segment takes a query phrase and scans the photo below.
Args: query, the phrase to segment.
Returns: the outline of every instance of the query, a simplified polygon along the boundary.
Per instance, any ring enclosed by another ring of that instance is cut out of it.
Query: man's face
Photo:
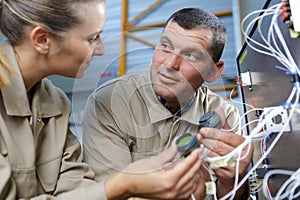
[[[196,90],[211,76],[215,75],[217,69],[212,60],[211,56],[212,54],[209,49],[212,36],[211,31],[207,29],[187,30],[183,29],[176,22],[170,22],[165,29],[157,46],[154,52],[151,69],[151,77],[155,93],[160,96],[171,102],[177,99],[180,103],[184,103],[189,100]]]

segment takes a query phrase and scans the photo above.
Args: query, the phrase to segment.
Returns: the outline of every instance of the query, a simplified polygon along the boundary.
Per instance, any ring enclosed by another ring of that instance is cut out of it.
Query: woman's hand
[[[116,199],[132,197],[147,197],[157,199],[185,199],[189,198],[199,185],[199,173],[203,159],[200,156],[200,150],[198,149],[192,152],[190,155],[183,159],[175,162],[173,160],[177,152],[177,148],[174,142],[173,145],[158,155],[147,159],[140,160],[130,165],[122,172],[110,179],[106,181],[105,186],[107,193],[108,199]]]

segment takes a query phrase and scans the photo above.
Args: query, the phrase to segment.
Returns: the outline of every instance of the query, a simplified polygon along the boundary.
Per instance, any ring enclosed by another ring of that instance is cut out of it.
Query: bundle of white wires
[[[299,167],[297,171],[292,171],[279,169],[275,169],[268,172],[266,174],[263,181],[263,191],[266,198],[271,199],[277,200],[286,199],[290,199],[288,200],[295,199],[299,197],[300,197],[300,169]],[[273,197],[267,192],[268,190],[267,185],[268,187],[268,182],[270,177],[275,175],[285,175],[290,176],[283,184],[279,190],[278,191],[275,197]]]
[[[267,157],[283,134],[296,108],[299,101],[299,82],[295,81],[294,86],[287,100],[280,106],[262,113],[259,119],[244,125],[247,126],[252,123],[257,123],[248,136],[245,136],[245,141],[239,146],[227,155],[221,157],[219,158],[224,160],[234,158],[236,162],[236,176],[233,190],[231,191],[221,198],[221,200],[229,199],[233,199],[238,189],[247,181],[249,177],[253,176],[253,173],[263,161]],[[281,9],[281,3],[273,5],[269,8],[255,11],[247,15],[242,22],[242,27],[244,27],[245,21],[254,15],[260,14],[251,21],[246,28],[242,28],[242,33],[244,34],[247,45],[255,51],[262,54],[273,57],[279,61],[283,66],[288,75],[300,76],[299,70],[294,59],[291,54],[278,24],[282,10]],[[269,135],[262,131],[267,123],[269,123],[284,110],[290,109],[288,119],[281,131],[276,136],[268,148],[257,162],[253,164],[252,168],[248,172],[240,182],[239,179],[239,161],[245,158],[249,152],[251,143],[253,141],[258,139],[262,140]],[[284,193],[278,195],[286,197],[289,195],[299,196],[299,192],[295,195],[293,193],[299,185],[299,170],[296,175],[297,179],[293,179],[293,184],[288,183],[288,186],[285,185]],[[249,36],[250,31],[255,23],[257,23],[257,30],[260,38],[260,42]],[[271,19],[267,33],[262,33],[261,25],[266,18]],[[255,111],[256,109],[263,110],[262,108],[254,108],[247,112],[244,116],[251,112]],[[242,151],[245,148],[249,149],[242,156]],[[207,161],[213,160],[213,158],[206,158]],[[280,45],[277,45],[279,41]],[[216,200],[216,195],[214,195],[214,196]]]

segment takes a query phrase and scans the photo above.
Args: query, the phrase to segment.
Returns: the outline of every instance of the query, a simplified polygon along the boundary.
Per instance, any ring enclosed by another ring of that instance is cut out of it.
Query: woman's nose
[[[104,50],[105,51],[103,42],[100,42],[94,50],[94,55],[100,56],[104,54]]]

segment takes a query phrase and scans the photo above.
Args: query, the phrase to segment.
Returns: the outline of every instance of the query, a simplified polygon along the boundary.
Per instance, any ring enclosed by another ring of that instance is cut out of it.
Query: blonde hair
[[[8,85],[9,85],[10,82],[8,76],[12,74],[13,72],[13,71],[10,64],[9,63],[7,56],[6,56],[2,50],[1,48],[0,51],[0,89]]]
[[[24,38],[24,34],[28,27],[37,26],[43,27],[56,38],[63,38],[64,33],[75,26],[83,22],[79,11],[81,6],[86,3],[99,2],[105,2],[105,0],[0,0],[0,30],[6,37],[8,41],[12,46],[16,46],[21,43]],[[9,79],[8,76],[12,74],[13,71],[6,56],[0,48],[0,88],[6,87],[9,83]]]
[[[57,37],[60,38],[71,28],[81,23],[83,19],[79,12],[81,6],[86,3],[97,2],[105,2],[105,0],[0,0],[0,28],[2,32],[8,39],[10,43],[14,46],[18,45],[23,39],[25,31],[27,27],[36,26],[40,26],[46,28],[48,32]]]

